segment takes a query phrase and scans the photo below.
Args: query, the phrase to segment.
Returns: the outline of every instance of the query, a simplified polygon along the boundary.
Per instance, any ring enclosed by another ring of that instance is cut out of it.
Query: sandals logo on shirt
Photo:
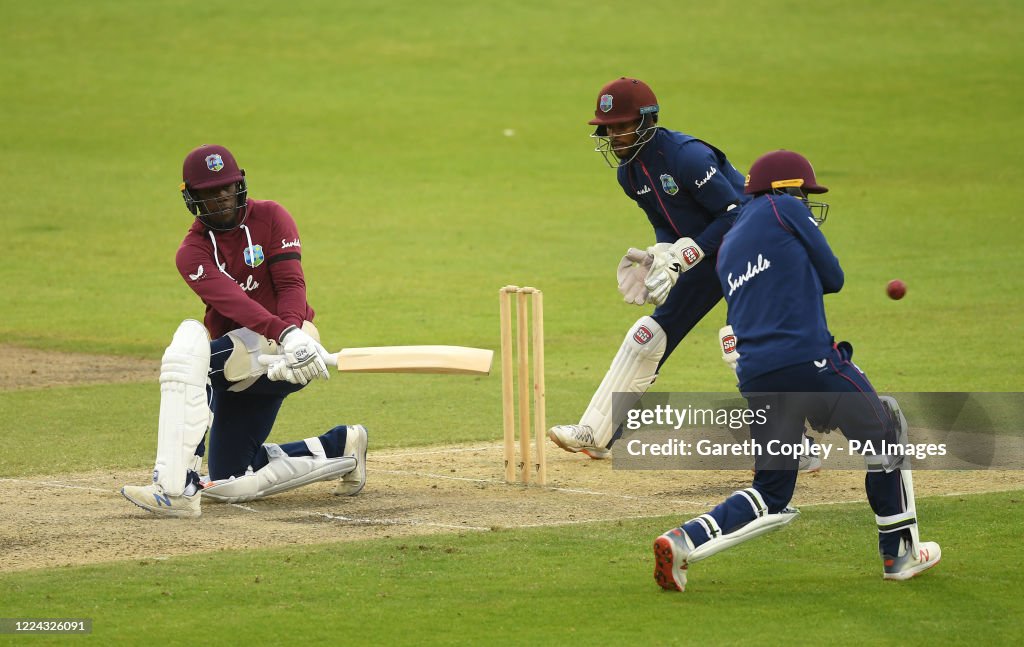
[[[245,264],[250,267],[255,268],[261,265],[265,261],[265,256],[261,245],[253,245],[253,246],[246,248],[243,255]]]
[[[668,195],[673,195],[678,194],[679,188],[673,177],[667,174],[663,174],[659,176],[663,189]]]

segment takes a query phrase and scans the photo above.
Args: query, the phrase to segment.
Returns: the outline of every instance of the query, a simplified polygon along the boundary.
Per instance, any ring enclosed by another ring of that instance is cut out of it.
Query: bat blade
[[[456,346],[425,345],[421,346],[393,346],[350,348],[341,350],[336,356],[336,364],[338,372],[460,374],[483,375],[489,374],[493,356],[493,350]]]

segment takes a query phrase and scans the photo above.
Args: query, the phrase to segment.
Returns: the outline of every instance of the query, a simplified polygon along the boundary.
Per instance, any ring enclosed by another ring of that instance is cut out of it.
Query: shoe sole
[[[883,580],[894,581],[905,581],[917,576],[938,564],[941,560],[941,556],[933,562],[927,563],[927,562],[907,571],[896,573],[883,573]]]
[[[674,571],[674,553],[671,540],[665,537],[658,537],[653,545],[655,560],[654,578],[661,589],[684,592],[686,581],[680,582],[676,579]],[[681,570],[685,571],[687,567],[684,560]]]
[[[155,508],[141,503],[132,498],[124,492],[124,487],[119,491],[127,500],[137,507],[159,517],[174,518],[197,518],[201,516],[201,510],[194,513],[190,511],[180,512],[172,509],[162,508]]]
[[[566,445],[561,442],[556,435],[549,430],[547,435],[554,444],[565,451],[572,453],[582,453],[595,460],[602,460],[608,457],[610,450],[600,450],[596,448],[573,448]]]

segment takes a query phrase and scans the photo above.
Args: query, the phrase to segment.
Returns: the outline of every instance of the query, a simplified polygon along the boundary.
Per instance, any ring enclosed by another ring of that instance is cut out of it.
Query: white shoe
[[[883,555],[883,579],[890,580],[907,580],[936,565],[941,560],[941,548],[936,542],[922,542],[915,547],[910,540],[905,539],[901,542],[900,553],[897,557]]]
[[[122,495],[135,505],[159,516],[182,518],[198,518],[201,514],[199,490],[191,496],[166,494],[161,486],[155,483],[145,486],[124,486],[121,490]]]
[[[808,453],[799,456],[798,471],[809,473],[815,473],[820,471],[822,467],[822,461],[819,456]],[[816,441],[810,436],[805,434],[803,441],[804,446],[809,453],[810,448],[816,446]]]
[[[355,468],[343,476],[334,490],[334,495],[343,496],[353,496],[357,494],[364,488],[366,480],[366,460],[368,441],[368,433],[365,427],[361,425],[349,425],[346,430],[346,444],[344,456],[350,456],[355,457],[357,463]]]
[[[608,457],[611,453],[609,449],[597,446],[592,428],[586,425],[560,425],[551,428],[548,432],[548,437],[561,448],[570,452],[581,452],[593,459],[603,459]]]
[[[799,459],[798,469],[800,472],[813,473],[819,472],[822,467],[822,461],[820,457],[803,455]]]
[[[659,586],[666,590],[684,591],[687,580],[687,557],[693,551],[689,539],[681,528],[675,528],[663,534],[655,540],[653,547],[655,559],[654,577]]]

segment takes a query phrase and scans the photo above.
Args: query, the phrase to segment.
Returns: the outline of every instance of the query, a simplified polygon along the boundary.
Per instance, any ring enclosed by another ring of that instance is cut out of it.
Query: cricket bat
[[[337,367],[338,372],[393,373],[421,373],[485,375],[489,374],[493,356],[493,350],[456,346],[430,345],[418,346],[394,346],[351,348],[344,349],[332,357],[334,361],[327,360],[329,364]]]

